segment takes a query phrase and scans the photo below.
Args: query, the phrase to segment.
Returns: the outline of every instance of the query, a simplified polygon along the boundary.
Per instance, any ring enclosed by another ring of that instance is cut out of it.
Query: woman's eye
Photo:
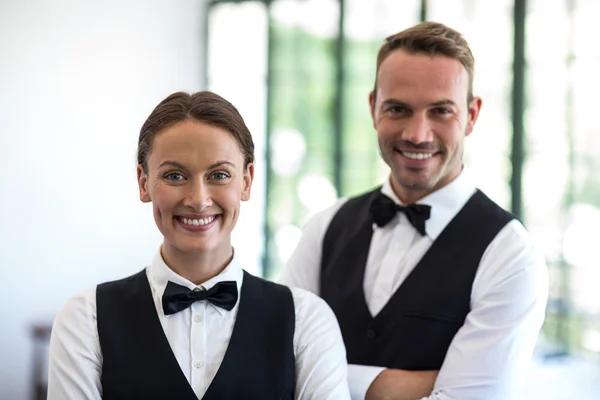
[[[176,172],[172,172],[165,175],[164,174],[164,178],[170,181],[179,181],[184,179],[184,176],[181,174]]]
[[[226,173],[222,172],[216,172],[211,175],[212,180],[213,179],[220,180],[226,179],[230,176]]]

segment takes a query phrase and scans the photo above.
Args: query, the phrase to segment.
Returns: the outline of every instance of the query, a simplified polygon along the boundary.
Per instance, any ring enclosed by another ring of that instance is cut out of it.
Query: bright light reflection
[[[587,349],[594,352],[600,352],[600,332],[593,330],[585,330],[582,336],[582,345]]]
[[[306,0],[301,2],[296,0],[277,0],[272,5],[272,14],[274,21],[278,24],[286,26],[298,26],[308,33],[320,37],[336,37],[338,30],[339,8],[338,2],[334,0]]]
[[[597,227],[600,226],[600,209],[592,205],[586,204],[576,204],[571,207],[570,212],[571,222],[565,231],[563,247],[563,254],[566,261],[572,265],[582,267],[591,267],[597,265]]]
[[[274,132],[271,137],[271,142],[272,154],[271,159],[273,171],[281,176],[291,176],[298,172],[306,152],[306,141],[302,134],[296,130],[292,129],[282,129]]]
[[[597,227],[600,223],[600,209],[588,204],[575,204],[569,211],[570,223],[564,233],[563,250],[564,259],[571,267],[571,289],[573,305],[580,311],[591,313],[600,312],[600,298],[598,294],[597,284],[600,280],[600,271],[597,260]]]
[[[290,258],[298,243],[300,239],[302,234],[302,230],[298,227],[293,225],[285,225],[278,228],[275,234],[275,242],[277,247],[278,255],[280,260],[285,263]]]
[[[318,175],[307,175],[301,179],[298,185],[298,196],[301,202],[308,210],[308,215],[313,215],[318,212],[331,205],[336,201],[337,197],[336,191],[332,183],[325,177]]]

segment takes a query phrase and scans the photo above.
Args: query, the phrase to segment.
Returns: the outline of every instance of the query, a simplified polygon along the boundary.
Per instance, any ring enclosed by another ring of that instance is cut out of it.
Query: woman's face
[[[230,235],[238,219],[240,208],[240,201],[249,199],[254,170],[252,164],[244,165],[244,157],[239,145],[232,135],[227,131],[198,121],[189,120],[178,123],[158,134],[154,139],[151,151],[147,159],[147,174],[138,165],[138,181],[141,201],[152,202],[155,221],[164,238],[162,250],[164,257],[199,254],[226,258],[231,256]]]

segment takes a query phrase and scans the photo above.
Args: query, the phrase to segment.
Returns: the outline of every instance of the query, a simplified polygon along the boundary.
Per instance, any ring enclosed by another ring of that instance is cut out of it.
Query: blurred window
[[[368,95],[374,84],[376,54],[384,38],[414,24],[422,18],[445,23],[466,35],[476,59],[474,93],[483,98],[483,107],[474,132],[466,141],[465,162],[477,185],[502,207],[511,208],[511,195],[522,199],[521,217],[548,260],[551,284],[548,312],[538,348],[539,361],[524,391],[540,398],[569,398],[574,394],[585,397],[600,390],[598,358],[600,354],[600,262],[594,250],[600,224],[600,135],[595,110],[600,89],[600,52],[595,25],[600,14],[600,2],[593,0],[530,0],[526,2],[525,27],[525,108],[515,111],[524,117],[524,157],[522,166],[511,165],[513,130],[513,62],[516,2],[523,5],[526,0],[372,0],[277,0],[269,1],[213,1],[209,7],[208,86],[231,99],[251,123],[257,149],[260,183],[255,211],[261,215],[238,236],[251,236],[255,258],[265,277],[274,280],[295,247],[306,219],[333,203],[338,197],[358,194],[380,183],[388,173],[378,154],[377,140],[369,114]],[[511,173],[522,170],[522,192],[511,191]],[[264,241],[262,246],[256,246],[257,235]]]

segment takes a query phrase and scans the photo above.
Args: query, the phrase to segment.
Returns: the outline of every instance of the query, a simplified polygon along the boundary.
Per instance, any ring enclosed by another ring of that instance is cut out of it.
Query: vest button
[[[373,328],[369,328],[367,331],[367,337],[369,340],[373,340],[377,337],[377,333],[375,329]]]

